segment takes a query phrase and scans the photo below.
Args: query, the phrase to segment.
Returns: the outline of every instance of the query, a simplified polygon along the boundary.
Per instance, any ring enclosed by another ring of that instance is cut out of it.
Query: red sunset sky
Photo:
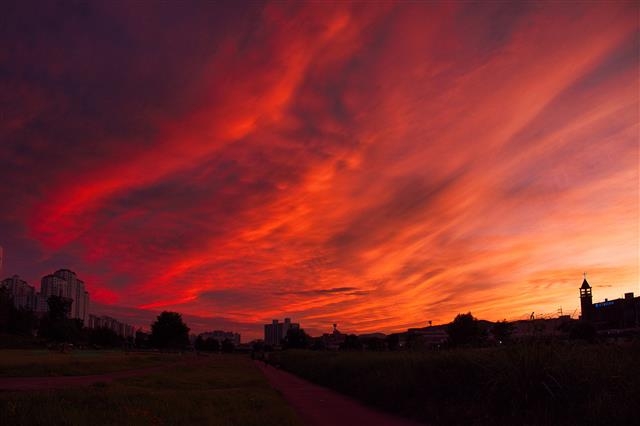
[[[637,2],[391,3],[307,3],[119,2],[8,2],[0,7],[0,242],[4,250],[3,277],[18,274],[38,288],[40,276],[66,266],[86,281],[94,310],[146,327],[161,309],[182,312],[193,330],[224,329],[242,332],[244,341],[261,336],[263,323],[288,316],[314,335],[329,330],[335,321],[344,332],[396,331],[450,320],[460,311],[490,320],[525,318],[531,313],[575,312],[583,271],[587,271],[595,299],[614,298],[639,289],[639,10]]]

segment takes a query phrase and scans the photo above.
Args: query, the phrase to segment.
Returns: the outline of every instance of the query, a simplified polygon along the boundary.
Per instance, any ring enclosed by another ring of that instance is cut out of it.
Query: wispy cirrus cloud
[[[530,311],[549,312],[577,307],[576,288],[586,269],[603,299],[638,289],[638,97],[637,6],[630,4],[514,4],[476,5],[451,3],[362,5],[349,3],[292,5],[266,2],[231,8],[223,4],[164,4],[154,7],[105,3],[28,6],[3,5],[0,93],[0,174],[3,205],[0,221],[8,273],[20,273],[33,282],[57,267],[70,267],[84,277],[97,308],[123,311],[142,322],[159,309],[178,309],[202,327],[237,327],[249,336],[259,336],[261,322],[287,315],[296,318],[311,332],[323,331],[336,321],[347,331],[391,331],[432,321],[448,321],[459,312],[471,311],[489,319],[516,318]]]

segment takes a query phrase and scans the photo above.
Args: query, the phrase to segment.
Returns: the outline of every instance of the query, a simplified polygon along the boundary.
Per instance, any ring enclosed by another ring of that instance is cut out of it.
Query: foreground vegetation
[[[182,361],[186,358],[178,354],[166,354],[154,352],[142,353],[126,353],[122,351],[81,351],[77,350],[65,353],[42,349],[37,350],[0,350],[0,377],[64,376],[83,375],[89,375],[164,365],[170,366],[177,362]]]
[[[91,387],[52,391],[0,392],[0,424],[41,425],[61,424],[70,425],[117,425],[183,425],[200,424],[225,425],[299,425],[298,420],[279,394],[272,390],[261,373],[248,358],[234,355],[216,355],[194,363],[182,365],[179,369],[168,367],[166,372],[118,380],[111,383],[98,383]]]
[[[633,424],[637,419],[637,397],[640,393],[640,345],[624,347],[597,345],[553,345],[537,343],[527,343],[508,347],[477,349],[465,349],[437,352],[349,352],[285,351],[272,354],[271,359],[285,369],[309,380],[352,396],[372,406],[431,424]]]

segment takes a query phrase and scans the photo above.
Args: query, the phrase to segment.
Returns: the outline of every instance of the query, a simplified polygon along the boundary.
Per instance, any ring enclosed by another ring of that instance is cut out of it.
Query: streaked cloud
[[[248,337],[259,336],[262,322],[289,315],[315,334],[338,322],[342,330],[360,332],[397,330],[431,321],[444,322],[467,310],[488,319],[517,318],[536,312],[574,311],[583,270],[588,272],[598,298],[614,298],[626,291],[639,291],[639,236],[638,7],[632,3],[526,4],[405,3],[395,4],[293,4],[269,2],[236,7],[215,3],[162,3],[152,10],[143,4],[4,5],[0,58],[0,199],[0,234],[5,251],[5,274],[19,273],[33,283],[57,267],[70,267],[84,278],[97,308],[122,312],[143,325],[150,314],[165,309],[181,311],[203,328],[238,327]]]

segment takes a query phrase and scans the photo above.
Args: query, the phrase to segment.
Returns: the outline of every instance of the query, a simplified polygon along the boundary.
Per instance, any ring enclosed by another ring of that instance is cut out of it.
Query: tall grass
[[[439,352],[365,352],[339,353],[300,351],[286,351],[275,354],[272,359],[286,369],[302,377],[352,396],[370,405],[431,424],[597,424],[633,424],[637,419],[637,397],[640,393],[640,349],[637,345],[628,347],[585,345],[552,345],[533,342],[509,347],[484,349],[467,349]]]

